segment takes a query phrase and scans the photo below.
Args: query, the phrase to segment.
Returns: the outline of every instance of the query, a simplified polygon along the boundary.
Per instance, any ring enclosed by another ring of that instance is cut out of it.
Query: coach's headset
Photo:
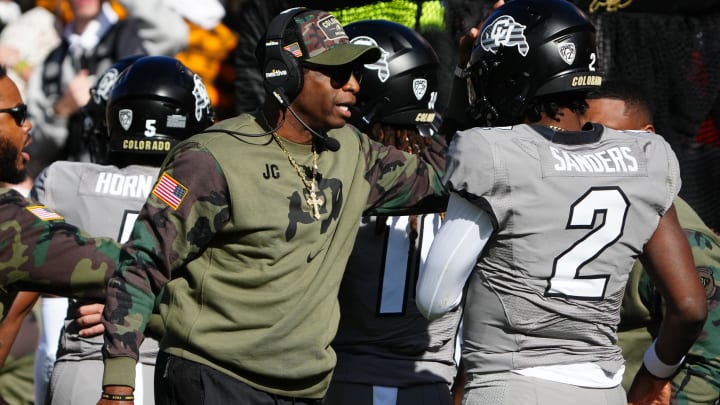
[[[255,51],[257,60],[264,44],[264,53],[262,69],[264,86],[267,92],[275,97],[281,107],[287,108],[296,119],[300,123],[319,140],[326,149],[334,152],[340,148],[340,143],[323,132],[318,132],[307,125],[296,113],[290,105],[290,99],[294,98],[301,90],[303,86],[303,70],[299,60],[282,47],[285,32],[296,15],[311,10],[305,7],[296,7],[287,10],[275,17],[270,23],[263,42],[259,43]],[[304,44],[300,43],[298,44],[304,52]]]
[[[266,92],[273,95],[284,109],[290,107],[289,99],[297,95],[303,87],[303,72],[299,63],[292,54],[282,48],[284,34],[294,17],[308,9],[304,7],[296,7],[286,10],[271,20],[265,35],[256,46],[255,53],[256,59],[262,63],[263,83]],[[212,131],[224,132],[234,135],[257,137],[264,136],[276,131],[279,126],[268,131],[257,134],[252,134],[222,129],[212,129]],[[209,129],[203,132],[211,132]]]
[[[310,10],[304,7],[296,7],[287,10],[275,17],[270,23],[265,36],[257,46],[255,52],[256,59],[260,60],[261,48],[265,50],[262,62],[263,81],[264,87],[268,93],[273,95],[281,107],[285,108],[310,132],[317,138],[325,149],[334,152],[341,147],[337,140],[315,130],[311,128],[299,117],[291,106],[289,99],[294,97],[301,91],[303,84],[303,71],[299,61],[288,51],[282,48],[285,31],[296,15]],[[262,133],[254,134],[225,129],[216,128],[208,129],[202,132],[221,132],[229,134],[235,137],[239,136],[258,137],[269,135],[276,131],[283,124],[284,120],[278,126]]]
[[[295,16],[309,10],[304,7],[295,7],[282,12],[271,21],[264,39],[264,57],[262,63],[263,81],[266,91],[274,96],[283,107],[289,107],[289,100],[296,96],[301,91],[303,84],[303,71],[299,61],[288,51],[282,48],[285,32]],[[257,58],[263,46],[261,42],[256,49]],[[304,48],[304,44],[298,45]]]

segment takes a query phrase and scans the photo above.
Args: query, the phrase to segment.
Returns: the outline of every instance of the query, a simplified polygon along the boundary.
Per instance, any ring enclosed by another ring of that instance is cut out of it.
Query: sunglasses
[[[24,104],[20,104],[14,107],[8,108],[0,109],[0,113],[7,113],[11,115],[18,126],[22,126],[27,118],[27,106]]]
[[[307,67],[312,70],[315,70],[331,78],[331,84],[341,86],[347,83],[350,79],[352,74],[360,84],[362,77],[364,66],[363,64],[353,63],[344,65],[336,66],[330,66],[308,65]]]

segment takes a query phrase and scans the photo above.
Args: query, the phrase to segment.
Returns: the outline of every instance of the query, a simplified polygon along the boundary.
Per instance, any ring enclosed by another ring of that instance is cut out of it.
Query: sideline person
[[[470,109],[479,127],[457,133],[451,143],[444,181],[451,193],[445,220],[431,247],[417,287],[417,306],[431,320],[463,302],[463,361],[467,378],[463,403],[467,405],[534,403],[539,400],[566,405],[644,403],[661,397],[674,370],[700,332],[708,312],[703,289],[696,274],[687,240],[679,224],[672,203],[681,185],[676,157],[662,136],[644,133],[633,136],[597,125],[581,126],[586,93],[603,83],[596,64],[595,30],[589,19],[572,3],[560,0],[514,0],[498,8],[482,25],[466,71],[470,85]],[[632,265],[639,254],[667,303],[666,319],[627,395],[621,385],[624,360],[615,340],[621,300]]]
[[[92,237],[65,221],[61,214],[24,196],[14,189],[3,186],[0,190],[0,241],[0,283],[3,287],[0,293],[0,313],[4,318],[18,292],[23,290],[44,292],[52,294],[92,299],[104,299],[108,280],[115,268],[119,253],[119,245],[112,240]],[[27,109],[14,82],[8,77],[5,68],[0,65],[0,184],[19,184],[27,179],[25,165],[31,156],[24,150],[31,141],[30,133],[32,126],[27,119]]]
[[[672,377],[671,384],[672,390],[670,404],[715,405],[720,399],[720,350],[716,325],[720,316],[720,237],[706,225],[692,207],[680,197],[676,197],[673,203],[677,212],[678,220],[685,233],[691,248],[695,267],[704,287],[708,304],[709,313],[703,331],[689,350],[686,360]],[[624,386],[629,387],[635,372],[641,367],[644,348],[651,342],[662,319],[662,296],[654,287],[640,261],[636,261],[630,276],[623,300],[618,336],[618,343],[626,360],[626,373],[630,373],[623,381]],[[634,83],[620,79],[604,81],[601,88],[589,92],[586,98],[588,107],[583,116],[584,120],[597,123],[619,130],[655,132],[650,102],[640,88]]]
[[[452,405],[451,391],[457,372],[455,358],[457,330],[462,310],[458,309],[435,321],[429,323],[416,308],[414,290],[420,266],[426,255],[430,244],[442,221],[442,213],[400,216],[367,215],[362,218],[357,238],[344,273],[339,295],[341,317],[337,335],[331,344],[338,357],[324,405]],[[440,117],[435,105],[440,84],[438,78],[439,60],[434,50],[424,37],[407,27],[386,20],[366,20],[349,24],[344,27],[352,42],[380,46],[383,55],[377,62],[363,66],[362,85],[350,121],[374,140],[416,154],[420,153],[432,143],[432,136],[437,136]]]
[[[363,64],[375,62],[381,53],[377,47],[353,44],[335,17],[323,11],[295,7],[282,13],[273,20],[257,50],[268,97],[256,112],[227,119],[175,146],[164,162],[159,179],[139,215],[129,241],[124,245],[120,268],[108,285],[109,293],[103,316],[106,329],[104,391],[100,404],[132,397],[137,350],[153,305],[164,285],[160,309],[166,328],[156,366],[158,370],[155,389],[157,403],[222,403],[238,397],[248,404],[275,403],[315,404],[325,395],[336,359],[330,343],[336,332],[339,315],[337,296],[344,267],[353,245],[363,212],[390,214],[442,209],[448,198],[441,181],[446,145],[436,141],[418,156],[373,141],[347,123],[360,86],[358,74]]]

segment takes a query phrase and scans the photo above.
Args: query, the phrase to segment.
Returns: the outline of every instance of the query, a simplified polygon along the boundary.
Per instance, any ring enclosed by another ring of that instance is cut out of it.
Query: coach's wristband
[[[135,400],[133,399],[135,399],[133,394],[128,395],[118,394],[114,394],[103,392],[102,391],[101,397],[102,399],[114,401],[126,401],[130,402]]]
[[[643,363],[645,367],[653,376],[664,379],[668,378],[673,375],[683,362],[685,359],[684,355],[676,365],[669,365],[661,361],[658,357],[655,349],[656,341],[654,341],[646,351],[643,358]]]

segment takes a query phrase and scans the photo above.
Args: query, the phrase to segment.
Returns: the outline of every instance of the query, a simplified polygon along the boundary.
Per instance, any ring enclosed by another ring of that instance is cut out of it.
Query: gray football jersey
[[[420,262],[425,256],[440,225],[440,214],[429,214],[412,217],[407,216],[382,218],[388,226],[377,225],[377,217],[364,217],[342,281],[339,296],[341,314],[338,332],[332,345],[337,355],[337,362],[332,381],[400,387],[429,383],[444,382],[451,386],[456,374],[455,355],[455,342],[461,310],[457,309],[430,323],[418,312],[415,302],[415,287]],[[409,234],[411,220],[417,221],[418,235],[413,239]]]
[[[123,243],[129,237],[134,221],[151,190],[159,173],[159,168],[140,166],[130,166],[120,169],[113,166],[105,166],[92,163],[58,161],[46,168],[36,179],[31,195],[37,200],[61,213],[67,221],[95,236],[111,237]],[[78,328],[74,321],[65,319],[65,332],[61,335],[57,358],[63,360],[102,359],[101,349],[103,344],[103,335],[85,339],[78,335]],[[158,348],[158,342],[148,337],[142,345],[141,361],[146,364],[154,364]],[[69,299],[68,315],[71,319],[81,302]]]
[[[476,128],[459,133],[451,146],[446,177],[447,185],[490,213],[496,224],[496,232],[485,247],[470,278],[465,307],[463,359],[470,372],[490,372],[560,364],[594,362],[610,373],[617,372],[624,361],[616,339],[620,304],[631,267],[679,190],[680,180],[677,160],[669,145],[657,134],[617,131],[599,126],[580,132],[553,132],[546,127],[519,126],[504,128]]]

